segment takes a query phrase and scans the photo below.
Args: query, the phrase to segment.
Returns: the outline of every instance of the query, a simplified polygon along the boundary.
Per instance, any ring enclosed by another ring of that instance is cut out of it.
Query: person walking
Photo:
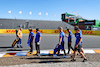
[[[21,27],[19,31],[18,29],[17,35],[18,41],[17,48],[19,48],[19,44],[21,48],[23,48],[22,45],[22,29]]]
[[[84,52],[83,54],[81,50],[82,46],[82,35],[80,31],[79,32],[79,28],[75,27],[75,30],[74,28],[76,35],[76,40],[74,52],[74,58],[70,61],[76,61],[76,59],[77,51],[78,51],[80,55],[84,58],[83,62],[87,61],[86,56],[85,58]]]
[[[72,34],[71,30],[67,29],[68,33],[68,36],[66,36],[68,39],[68,53],[67,54],[71,53],[70,52],[70,48],[71,49],[74,51],[73,47],[71,46],[72,42],[73,32]]]
[[[33,51],[33,46],[34,38],[34,34],[31,28],[29,28],[29,33],[28,42],[30,49],[31,54],[30,52],[31,55]]]
[[[60,33],[59,38],[59,42],[55,48],[54,51],[54,55],[52,56],[57,57],[58,57],[56,54],[57,50],[59,55],[60,52],[60,48],[63,52],[64,50],[64,56],[61,58],[67,58],[66,53],[64,47],[64,41],[65,33],[63,32],[63,28],[62,27],[58,27]]]
[[[39,32],[39,28],[36,28],[36,34],[35,41],[35,45],[37,53],[37,56],[40,56],[40,45],[41,37],[41,33]]]

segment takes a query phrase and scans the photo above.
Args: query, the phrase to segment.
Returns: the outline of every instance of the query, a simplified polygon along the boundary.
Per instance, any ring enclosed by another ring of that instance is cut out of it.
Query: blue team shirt
[[[81,40],[81,43],[78,42],[80,41],[80,38],[82,38],[82,33],[80,32],[81,33],[76,33],[76,41],[75,45],[79,44],[78,43],[80,44],[79,45],[81,45],[82,42]]]
[[[81,30],[78,31],[82,34]]]
[[[69,43],[71,39],[72,42],[72,39],[73,35],[71,31],[70,30],[68,37],[68,41]]]
[[[60,42],[64,42],[64,36],[65,36],[64,32],[60,32],[59,38],[59,42],[61,37],[62,37],[62,41]]]
[[[82,31],[80,29],[79,31],[82,36]],[[82,41],[83,43],[83,38]]]
[[[36,35],[35,42],[39,42],[39,37],[41,37],[41,33],[39,31]]]
[[[32,41],[32,37],[34,37],[34,33],[33,32],[31,33],[30,31],[29,36],[29,42],[35,42],[33,41],[35,40]]]

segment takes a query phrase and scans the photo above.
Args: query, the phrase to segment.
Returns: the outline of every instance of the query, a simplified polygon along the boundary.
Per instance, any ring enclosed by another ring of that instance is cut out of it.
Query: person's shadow
[[[5,47],[0,47],[0,48],[4,49],[5,48],[13,48],[10,46],[3,46]]]
[[[0,47],[1,50],[0,51],[20,51],[27,50],[29,49],[24,49],[15,47],[9,46],[4,46]]]

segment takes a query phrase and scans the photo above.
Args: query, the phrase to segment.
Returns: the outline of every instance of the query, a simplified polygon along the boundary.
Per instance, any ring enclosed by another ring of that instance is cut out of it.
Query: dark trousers
[[[64,42],[61,42],[62,48],[63,46],[64,55],[66,55],[65,49],[64,46]],[[58,55],[60,53],[58,50]]]
[[[40,53],[40,44],[37,43],[39,42],[35,42],[35,45],[37,53],[41,54]]]
[[[71,42],[68,42],[68,54],[70,51],[70,49],[74,50],[72,46],[71,47]]]
[[[30,49],[31,47],[30,52],[33,52],[33,42],[30,42]]]

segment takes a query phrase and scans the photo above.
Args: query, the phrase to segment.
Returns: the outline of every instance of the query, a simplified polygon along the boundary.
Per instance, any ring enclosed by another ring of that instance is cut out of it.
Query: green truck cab
[[[100,30],[100,21],[98,20],[88,20],[78,16],[72,15],[74,14],[65,13],[60,15],[62,16],[61,17],[62,21],[64,21],[66,23],[70,24],[74,26],[76,25],[79,26],[80,29],[85,30]]]

